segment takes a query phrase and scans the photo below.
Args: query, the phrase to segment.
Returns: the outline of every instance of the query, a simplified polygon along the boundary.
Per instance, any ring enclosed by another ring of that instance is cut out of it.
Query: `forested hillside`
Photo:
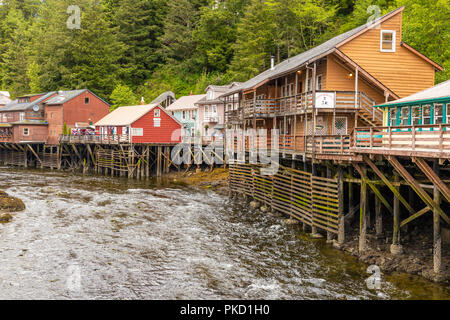
[[[448,21],[450,10],[448,0],[268,0],[22,0],[2,0],[0,10],[0,87],[14,95],[60,89],[89,88],[115,105],[134,104],[144,95],[147,102],[165,90],[173,90],[178,96],[192,93],[202,93],[208,83],[222,84],[232,81],[244,81],[267,68],[272,54],[278,62],[309,49],[334,36],[366,22],[377,10],[366,10],[372,5],[379,5],[381,15],[405,4],[403,32],[405,41],[446,68],[445,72],[437,73],[437,82],[448,79],[450,66],[450,25]],[[67,21],[72,14],[66,9],[75,4],[81,8],[81,28],[68,28]]]

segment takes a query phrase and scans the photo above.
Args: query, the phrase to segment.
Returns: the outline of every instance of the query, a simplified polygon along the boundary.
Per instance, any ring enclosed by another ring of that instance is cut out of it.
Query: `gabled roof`
[[[63,104],[69,101],[83,93],[87,91],[88,92],[95,96],[109,106],[110,106],[110,104],[104,100],[88,89],[80,89],[78,90],[62,91],[58,91],[56,96],[46,101],[45,104],[50,105],[58,105]]]
[[[185,96],[181,97],[168,107],[165,109],[168,111],[175,111],[192,109],[196,109],[195,103],[206,96],[207,95],[203,94],[201,95],[195,95]]]
[[[0,109],[0,111],[4,112],[5,111],[25,111],[32,108],[33,106],[37,105],[45,100],[49,98],[53,95],[57,93],[53,91],[51,92],[46,93],[37,99],[31,102],[25,103],[19,103],[17,98],[14,100]],[[34,95],[29,95],[32,96],[36,96]]]
[[[316,60],[326,56],[335,51],[340,46],[386,20],[404,10],[404,6],[403,6],[373,21],[360,26],[337,36],[315,47],[296,56],[287,59],[280,63],[275,65],[273,69],[269,69],[252,78],[241,85],[228,91],[222,96],[231,94],[243,90],[251,90],[270,80],[295,71],[302,66],[311,63]]]
[[[81,90],[61,91],[58,92],[56,96],[53,97],[45,102],[48,105],[56,105],[63,104],[79,95],[87,90],[88,89],[81,89]]]
[[[159,104],[165,100],[169,97],[173,98],[174,102],[176,100],[175,95],[172,91],[167,91],[161,94],[150,103],[151,104]]]
[[[94,126],[125,126],[130,125],[152,110],[158,104],[148,104],[150,105],[127,106],[120,107],[116,109],[98,121]]]
[[[182,124],[177,119],[167,112],[158,104],[151,104],[147,105],[128,106],[120,107],[110,113],[93,125],[98,126],[128,126],[141,118],[156,107],[158,107],[181,126]]]
[[[432,87],[416,93],[404,98],[393,101],[376,106],[376,107],[393,106],[400,105],[409,104],[417,102],[423,102],[433,100],[446,99],[450,99],[450,80],[441,83],[437,85]]]

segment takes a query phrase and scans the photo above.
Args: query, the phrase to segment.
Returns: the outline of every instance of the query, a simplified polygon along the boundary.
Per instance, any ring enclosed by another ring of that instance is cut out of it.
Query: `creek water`
[[[367,266],[359,263],[355,258],[332,248],[321,240],[313,242],[296,227],[285,225],[282,219],[266,214],[257,213],[242,204],[215,193],[167,181],[137,181],[99,176],[85,176],[67,173],[0,168],[0,188],[24,201],[27,210],[15,214],[12,222],[0,226],[0,299],[450,299],[449,286],[435,284],[417,277],[399,274],[388,276],[382,275],[381,288],[376,290],[369,289],[365,280],[371,275],[366,272]]]

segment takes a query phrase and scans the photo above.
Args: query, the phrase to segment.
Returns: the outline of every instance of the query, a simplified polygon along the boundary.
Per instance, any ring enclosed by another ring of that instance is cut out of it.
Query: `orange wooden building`
[[[280,129],[280,151],[293,156],[314,154],[316,158],[331,159],[340,158],[333,155],[338,153],[348,158],[353,156],[344,154],[350,149],[350,135],[356,126],[381,126],[383,122],[383,113],[372,106],[401,98],[434,85],[435,72],[443,68],[407,44],[402,39],[402,15],[404,6],[372,22],[353,29],[301,54],[290,58],[269,69],[219,97],[228,105],[235,105],[238,98],[237,108],[227,108],[226,119],[228,128],[253,128]]]

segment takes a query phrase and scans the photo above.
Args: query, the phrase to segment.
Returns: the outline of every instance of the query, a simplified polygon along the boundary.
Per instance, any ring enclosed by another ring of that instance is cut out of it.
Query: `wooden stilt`
[[[383,233],[382,219],[381,206],[381,202],[379,198],[377,197],[375,197],[375,229],[376,235],[377,237],[381,237]]]
[[[440,275],[442,270],[441,261],[441,253],[442,241],[441,236],[440,215],[438,210],[434,209],[433,212],[433,267],[435,275]],[[435,184],[433,191],[433,198],[435,203],[440,204],[441,202],[441,198],[439,189]],[[439,166],[436,160],[434,164],[434,169],[433,173],[439,176]]]
[[[342,245],[344,243],[345,239],[345,226],[344,205],[344,190],[343,175],[343,171],[342,166],[338,165],[338,196],[339,206],[338,217],[339,221],[338,236],[338,245]]]
[[[366,243],[367,223],[366,215],[367,205],[367,187],[366,180],[362,178],[361,182],[360,203],[360,223],[359,246],[359,252],[360,254],[364,252],[366,247]],[[367,168],[363,167],[361,169],[364,174],[366,173],[366,169]]]

